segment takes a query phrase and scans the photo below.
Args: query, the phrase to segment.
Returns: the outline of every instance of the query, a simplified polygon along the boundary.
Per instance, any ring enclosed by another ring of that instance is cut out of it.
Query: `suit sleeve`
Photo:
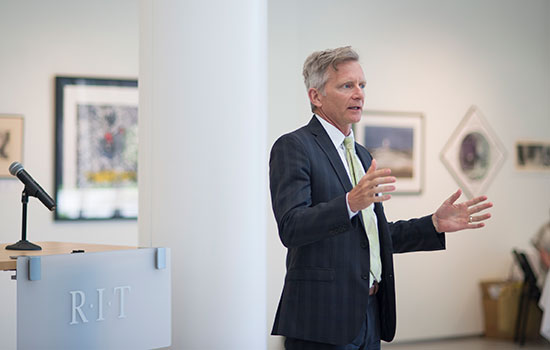
[[[344,193],[326,201],[314,202],[312,196],[312,166],[313,156],[295,134],[287,134],[278,139],[271,150],[270,163],[270,185],[272,204],[282,243],[287,247],[296,247],[312,243],[349,230],[352,226],[349,218]]]
[[[446,248],[445,234],[437,232],[434,227],[430,215],[424,217],[405,221],[398,221],[393,223],[389,223],[393,248],[393,253],[400,253],[420,251],[428,251],[441,250]]]

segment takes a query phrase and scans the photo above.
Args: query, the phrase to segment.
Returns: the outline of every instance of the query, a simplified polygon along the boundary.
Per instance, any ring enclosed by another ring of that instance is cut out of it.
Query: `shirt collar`
[[[316,114],[315,115],[327,133],[330,139],[334,145],[336,149],[342,147],[343,142],[346,136],[338,129],[334,126],[321,117]],[[351,129],[349,137],[350,136],[354,141],[354,138],[353,129]]]

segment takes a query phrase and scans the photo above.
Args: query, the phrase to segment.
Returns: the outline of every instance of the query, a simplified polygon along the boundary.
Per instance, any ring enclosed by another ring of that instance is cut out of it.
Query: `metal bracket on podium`
[[[156,268],[159,269],[165,269],[166,267],[166,249],[164,248],[157,248],[156,251]]]
[[[41,257],[39,256],[31,256],[33,257],[29,257],[29,279],[30,281],[34,281],[41,280]]]

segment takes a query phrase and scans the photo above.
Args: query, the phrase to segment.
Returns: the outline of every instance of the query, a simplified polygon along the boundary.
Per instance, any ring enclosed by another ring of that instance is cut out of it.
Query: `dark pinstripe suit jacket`
[[[369,247],[360,213],[350,220],[344,195],[352,189],[352,185],[336,149],[319,121],[314,116],[308,125],[281,137],[276,141],[271,151],[270,164],[270,186],[273,209],[278,226],[281,241],[288,249],[286,264],[287,271],[283,290],[271,334],[331,344],[348,344],[357,336],[365,317],[369,286]],[[380,307],[381,339],[391,341],[394,337],[396,325],[395,291],[392,253],[445,249],[445,236],[436,232],[429,216],[418,219],[388,223],[382,205],[377,203],[374,208],[378,221],[382,266],[382,279],[377,297]],[[357,153],[366,170],[370,165],[371,157],[365,148],[356,144]]]

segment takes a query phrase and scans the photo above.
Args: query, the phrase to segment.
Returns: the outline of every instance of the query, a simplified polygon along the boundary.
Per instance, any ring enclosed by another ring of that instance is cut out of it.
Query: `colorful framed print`
[[[107,79],[72,77],[56,77],[56,161],[55,172],[57,209],[55,213],[55,220],[137,219],[138,209],[137,164],[138,134],[138,93],[137,80]]]

